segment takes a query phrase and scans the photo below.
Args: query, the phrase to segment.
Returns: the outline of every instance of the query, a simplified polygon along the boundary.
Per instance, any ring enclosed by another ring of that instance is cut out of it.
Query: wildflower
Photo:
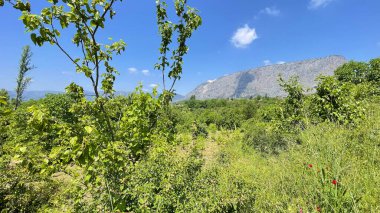
[[[321,212],[321,207],[319,206],[317,206],[317,210],[316,208],[317,212]]]
[[[314,166],[312,164],[308,164],[308,167],[311,168]]]
[[[303,213],[303,209],[301,208],[300,207],[299,213]]]
[[[333,179],[335,180],[332,180],[332,184],[335,185],[337,185],[337,180]]]

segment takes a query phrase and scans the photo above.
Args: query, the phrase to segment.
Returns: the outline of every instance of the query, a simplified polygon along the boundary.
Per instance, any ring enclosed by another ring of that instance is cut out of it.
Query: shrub
[[[340,82],[333,77],[320,77],[318,86],[316,94],[313,98],[312,102],[315,114],[319,120],[336,122],[342,124],[353,124],[357,122],[362,119],[364,115],[365,109],[361,100],[358,100],[355,91],[355,85],[351,83],[345,82]]]
[[[367,76],[369,69],[368,64],[364,62],[357,62],[351,61],[345,64],[344,64],[335,70],[334,74],[339,81],[344,82],[348,82],[352,83],[357,84],[367,81]]]
[[[293,129],[302,128],[302,130],[305,126],[305,99],[304,90],[301,85],[298,81],[298,77],[294,76],[287,81],[286,81],[280,76],[279,80],[280,84],[284,91],[288,94],[284,101],[282,105],[282,111],[281,118],[283,125],[287,131],[292,131]]]
[[[193,139],[195,139],[199,137],[204,137],[205,139],[208,135],[207,126],[205,124],[195,121],[194,120],[192,127],[192,135]]]
[[[244,137],[243,139],[246,145],[253,147],[257,150],[262,153],[271,154],[278,154],[287,148],[289,144],[290,140],[286,137],[284,132],[282,132],[272,123],[254,122],[252,119],[244,124]]]

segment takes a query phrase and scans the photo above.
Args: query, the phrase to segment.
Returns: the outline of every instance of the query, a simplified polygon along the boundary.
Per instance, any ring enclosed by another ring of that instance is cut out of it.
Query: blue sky
[[[189,41],[190,51],[186,58],[182,78],[176,85],[177,93],[185,94],[193,89],[200,83],[220,77],[227,74],[270,64],[288,62],[331,55],[342,55],[351,60],[367,61],[380,55],[380,0],[233,0],[189,0],[189,4],[199,9],[203,24]],[[111,37],[115,40],[123,39],[128,45],[125,54],[115,57],[112,63],[120,72],[115,86],[116,90],[132,91],[141,81],[146,89],[155,84],[160,84],[160,73],[153,68],[159,55],[158,50],[160,40],[156,26],[155,1],[127,0],[117,5],[115,18],[106,25],[100,36],[105,38]],[[0,87],[10,90],[14,89],[20,55],[23,46],[28,44],[32,46],[34,66],[38,67],[29,74],[34,79],[28,90],[47,90],[62,91],[72,81],[84,86],[86,90],[91,90],[89,81],[81,74],[75,72],[75,68],[55,46],[46,45],[41,48],[33,45],[18,18],[20,14],[8,5],[0,9]],[[69,38],[70,32],[62,34],[62,43],[74,55],[80,52],[72,45]],[[44,1],[31,0],[33,12],[40,10]]]

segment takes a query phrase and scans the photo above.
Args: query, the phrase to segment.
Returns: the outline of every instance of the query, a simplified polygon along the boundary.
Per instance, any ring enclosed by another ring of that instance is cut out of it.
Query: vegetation
[[[17,79],[16,95],[15,102],[15,108],[18,108],[22,101],[23,94],[28,85],[31,81],[31,77],[26,77],[26,73],[35,68],[34,67],[31,63],[31,60],[32,54],[29,46],[24,46],[20,62],[19,71]]]
[[[23,102],[15,110],[6,90],[0,90],[0,208],[2,212],[372,212],[380,212],[380,152],[380,135],[379,58],[366,63],[351,62],[339,68],[334,76],[320,77],[315,93],[307,95],[295,77],[288,80],[280,79],[281,86],[289,94],[285,99],[262,97],[232,100],[198,100],[194,98],[171,105],[175,82],[181,77],[183,58],[187,51],[186,41],[202,22],[196,10],[186,6],[186,0],[176,0],[174,4],[178,23],[169,21],[164,1],[157,1],[157,11],[159,31],[162,37],[159,61],[155,67],[163,74],[163,83],[170,85],[161,92],[154,89],[151,93],[144,92],[141,85],[127,97],[113,95],[113,85],[117,72],[110,64],[113,54],[120,54],[125,49],[125,42],[121,41],[108,45],[96,42],[96,33],[104,26],[105,18],[115,15],[112,7],[117,1],[49,1],[53,6],[44,9],[40,15],[30,13],[30,3],[6,1],[14,4],[15,8],[23,11],[22,19],[27,29],[37,34],[31,34],[32,40],[39,45],[49,42],[58,47],[74,65],[78,72],[84,73],[91,83],[96,94],[95,100],[90,101],[85,98],[83,87],[70,83],[65,94],[49,95],[42,99]],[[74,59],[60,46],[58,38],[60,34],[52,22],[58,22],[62,29],[71,26],[77,29],[73,42],[84,50],[82,58]],[[174,35],[178,42],[172,51]]]

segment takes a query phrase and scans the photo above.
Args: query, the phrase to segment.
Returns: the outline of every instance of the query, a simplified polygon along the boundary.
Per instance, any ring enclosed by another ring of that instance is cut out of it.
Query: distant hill
[[[286,94],[281,88],[278,82],[279,73],[286,79],[292,76],[299,76],[299,80],[302,85],[307,88],[314,88],[317,84],[315,81],[316,77],[320,75],[332,75],[335,69],[347,62],[347,60],[342,56],[329,56],[323,58],[307,60],[282,64],[270,65],[246,71],[233,73],[233,74],[219,78],[214,81],[209,81],[202,84],[186,95],[185,99],[189,99],[193,94],[198,99],[229,98],[245,98],[258,96],[279,97],[285,96]]]
[[[61,94],[64,92],[54,91],[25,91],[23,95],[23,100],[27,101],[28,100],[37,100],[43,98],[48,94]],[[8,91],[10,98],[15,98],[16,96],[16,92],[14,91]]]
[[[23,99],[24,101],[31,100],[37,100],[43,98],[48,94],[62,94],[65,92],[57,91],[25,91],[23,95]],[[94,95],[95,97],[95,92],[85,91],[85,94],[88,99],[93,99]],[[116,90],[115,95],[122,95],[126,96],[131,92],[117,91]],[[15,98],[16,96],[16,92],[14,91],[8,91],[9,94],[11,98]]]
[[[23,99],[24,101],[31,100],[37,100],[43,98],[48,94],[62,94],[65,92],[55,91],[25,91],[23,95]],[[184,99],[186,97],[185,96],[178,94],[176,94],[173,99],[173,102],[176,102]],[[95,94],[94,92],[86,91],[85,92],[85,93],[88,99],[92,100],[94,98]],[[130,93],[131,92],[117,91],[115,93],[116,96],[128,96]],[[15,98],[17,96],[16,95],[15,91],[8,91],[9,94],[11,98]]]
[[[185,96],[178,94],[176,94],[173,99],[173,102],[177,102],[185,99]]]

